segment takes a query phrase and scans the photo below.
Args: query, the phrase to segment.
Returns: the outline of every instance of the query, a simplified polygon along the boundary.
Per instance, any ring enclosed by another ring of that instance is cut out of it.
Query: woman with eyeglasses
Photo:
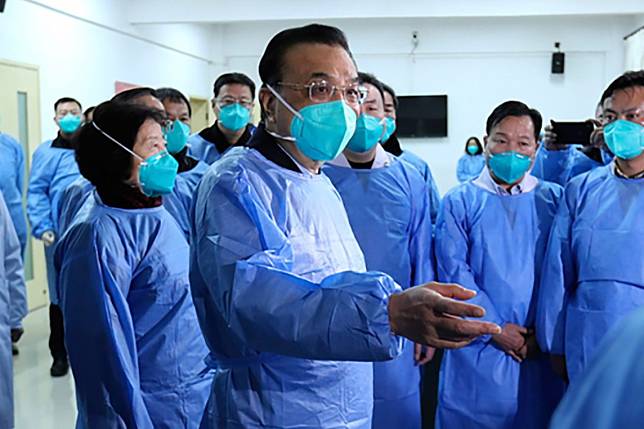
[[[140,106],[106,101],[95,109],[93,121],[85,125],[78,136],[76,157],[82,175],[94,185],[95,191],[57,247],[55,260],[59,275],[58,285],[66,326],[66,340],[75,381],[78,409],[77,428],[127,427],[132,428],[198,428],[209,393],[212,376],[204,362],[208,352],[198,324],[190,290],[188,275],[188,246],[176,222],[162,206],[162,196],[172,191],[178,167],[177,163],[167,151],[161,125],[164,119],[159,112]]]

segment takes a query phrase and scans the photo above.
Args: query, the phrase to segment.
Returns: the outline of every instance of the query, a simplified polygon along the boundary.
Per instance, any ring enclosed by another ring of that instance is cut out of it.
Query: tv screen
[[[447,137],[447,95],[432,95],[430,96],[399,96],[399,106],[397,110],[397,133],[398,137],[408,138],[431,137]]]

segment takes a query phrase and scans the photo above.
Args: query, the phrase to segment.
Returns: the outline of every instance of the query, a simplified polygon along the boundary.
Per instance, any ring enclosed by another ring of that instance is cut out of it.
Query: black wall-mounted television
[[[397,137],[408,138],[433,137],[447,137],[447,95],[431,95],[429,96],[399,96],[399,106],[397,110]]]

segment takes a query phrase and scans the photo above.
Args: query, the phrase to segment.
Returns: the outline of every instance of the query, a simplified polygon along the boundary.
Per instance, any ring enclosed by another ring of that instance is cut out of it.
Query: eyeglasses
[[[367,97],[367,89],[356,84],[351,84],[347,86],[343,86],[333,85],[323,80],[320,81],[315,81],[306,85],[293,83],[282,82],[278,82],[277,85],[283,86],[297,90],[307,90],[309,99],[316,103],[321,103],[329,101],[339,92],[341,93],[344,100],[349,103],[362,103]]]
[[[233,98],[235,97],[229,97],[227,96],[220,99],[215,100],[219,107],[224,107],[237,103],[244,107],[250,109],[254,106],[252,100],[244,99],[246,98],[239,99]]]

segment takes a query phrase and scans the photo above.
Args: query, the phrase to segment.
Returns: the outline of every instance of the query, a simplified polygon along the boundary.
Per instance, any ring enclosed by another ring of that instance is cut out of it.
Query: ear
[[[483,143],[484,150],[487,146],[488,142],[488,137],[486,134],[483,138],[484,145]]]
[[[261,88],[259,92],[258,99],[261,109],[263,117],[267,122],[273,122],[275,115],[275,106],[276,98],[271,91],[266,88]]]

